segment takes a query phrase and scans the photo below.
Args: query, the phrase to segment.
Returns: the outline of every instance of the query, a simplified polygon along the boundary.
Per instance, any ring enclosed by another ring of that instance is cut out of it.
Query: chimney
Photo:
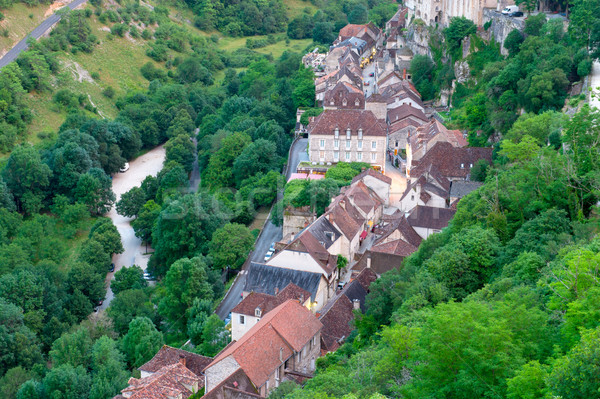
[[[277,296],[279,292],[279,288],[277,287],[275,287],[274,293],[275,291],[275,296]]]
[[[180,363],[184,366],[186,366],[186,359],[184,355],[180,354],[179,357],[179,363]]]
[[[367,255],[367,265],[366,267],[370,269],[371,267],[371,255],[369,255],[371,254]]]
[[[354,310],[360,310],[360,300],[358,299],[354,299],[353,302],[353,306]]]
[[[406,80],[406,68],[404,68],[403,71],[403,79]]]

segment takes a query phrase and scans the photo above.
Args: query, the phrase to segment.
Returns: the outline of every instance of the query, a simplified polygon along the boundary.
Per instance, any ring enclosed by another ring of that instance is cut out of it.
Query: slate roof
[[[155,373],[148,377],[140,379],[130,378],[128,382],[129,386],[122,390],[122,394],[130,399],[169,399],[180,396],[183,399],[187,398],[194,393],[187,387],[196,384],[200,390],[204,385],[204,377],[194,374],[185,366],[179,362],[174,364],[163,367]]]
[[[407,219],[411,226],[440,230],[448,226],[448,224],[456,212],[456,211],[452,209],[431,207],[418,205],[410,213]]]
[[[376,273],[370,268],[366,268],[360,272],[356,277],[356,281],[358,281],[363,287],[367,292],[369,292],[371,283],[375,281],[377,277]]]
[[[256,387],[261,387],[281,364],[281,359],[286,359],[302,349],[306,343],[322,329],[323,325],[308,309],[293,300],[288,300],[267,314],[238,341],[227,347],[219,353],[205,370],[214,366],[225,358],[232,357]]]
[[[202,371],[213,359],[183,350],[164,345],[163,345],[161,349],[156,353],[152,359],[138,368],[138,370],[153,373],[157,372],[162,368],[174,364],[179,363],[182,358],[185,359],[185,366],[192,372],[198,376],[202,375]]]
[[[421,237],[412,227],[404,214],[400,212],[397,212],[392,215],[393,217],[383,229],[383,231],[380,237],[373,245],[378,245],[385,242],[385,241],[393,232],[398,231],[401,235],[403,240],[407,242],[414,247],[418,247],[422,241]]]
[[[247,272],[245,285],[243,291],[250,292],[266,293],[272,295],[284,289],[288,284],[293,283],[299,287],[309,292],[313,301],[315,300],[322,274],[277,267],[251,262]]]
[[[480,182],[470,181],[454,181],[451,186],[450,193],[450,197],[461,198],[474,191],[484,184]]]
[[[380,180],[386,183],[391,185],[392,181],[393,180],[389,177],[379,172],[378,172],[371,168],[367,168],[353,178],[351,183],[353,184],[367,176],[370,176]]]
[[[448,142],[453,146],[458,147],[465,147],[468,143],[460,131],[456,130],[448,130],[442,123],[435,119],[419,127],[414,135],[409,136],[409,143],[415,148],[421,147],[425,145],[435,137],[441,134],[443,138],[441,141]]]
[[[423,174],[415,180],[409,181],[400,201],[404,200],[411,192],[415,187],[420,186],[421,190],[422,202],[427,203],[431,197],[430,192],[444,199],[448,197],[451,182],[448,179],[436,172],[433,176],[429,174]],[[411,177],[415,175],[412,172]]]
[[[334,110],[326,110],[315,118],[313,122],[309,124],[309,134],[328,135],[334,135],[335,129],[339,129],[341,137],[345,137],[346,130],[351,128],[351,134],[356,137],[359,128],[363,130],[363,136],[376,136],[387,137],[386,131],[371,111],[362,110],[336,109]]]
[[[323,329],[321,332],[321,350],[327,352],[334,351],[340,346],[340,342],[343,338],[347,338],[352,330],[352,328],[350,324],[354,318],[353,311],[353,304],[346,296],[342,296],[334,302],[327,312],[323,313],[320,318],[320,320],[323,324]]]
[[[406,257],[415,252],[418,248],[405,241],[401,239],[390,241],[385,243],[372,246],[371,249],[372,252],[379,252]]]
[[[492,148],[470,147],[454,147],[450,142],[437,142],[420,160],[416,161],[411,171],[411,176],[419,176],[429,171],[433,167],[438,170],[440,174],[448,178],[458,178],[467,179],[470,175],[471,168],[478,160],[483,159],[487,161],[491,164],[492,156]]]
[[[322,215],[311,224],[307,229],[314,237],[317,240],[327,249],[341,237],[342,233],[323,215]]]
[[[378,275],[380,275],[395,268],[401,269],[403,257],[393,254],[389,254],[382,252],[378,252],[366,251],[356,264],[352,268],[353,271],[362,271],[367,270],[367,259],[371,257],[371,267],[370,269]]]

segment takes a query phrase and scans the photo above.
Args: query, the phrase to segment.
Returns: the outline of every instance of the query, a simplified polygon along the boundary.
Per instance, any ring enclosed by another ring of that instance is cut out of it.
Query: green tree
[[[229,223],[214,232],[209,247],[209,255],[214,266],[220,268],[224,268],[229,267],[233,269],[238,269],[245,261],[248,255],[253,249],[255,238],[247,227],[243,225],[235,223]]]
[[[41,360],[41,352],[38,340],[35,334],[28,328],[24,324],[23,310],[18,307],[8,302],[4,298],[0,298],[0,340],[2,347],[0,354],[0,374],[4,375],[8,369],[18,366],[29,368]]]
[[[513,29],[507,36],[504,42],[504,46],[509,52],[509,56],[513,57],[518,53],[521,45],[524,40],[522,33],[517,29]]]
[[[238,187],[241,186],[242,181],[251,176],[257,173],[266,173],[278,167],[281,159],[276,154],[276,147],[273,142],[262,139],[259,139],[246,147],[242,153],[237,157],[233,164],[232,172]]]
[[[115,200],[115,195],[112,191],[112,180],[100,168],[92,168],[86,173],[80,176],[74,192],[76,200],[87,205],[90,213],[94,215],[102,215],[110,210]]]
[[[208,318],[213,312],[213,306],[211,300],[205,299],[195,298],[192,305],[189,309],[189,313],[187,329],[187,333],[194,345],[199,345],[202,341],[202,336],[205,324]]]
[[[223,349],[230,341],[230,336],[228,330],[225,329],[225,323],[215,314],[213,314],[205,321],[202,334],[202,342],[199,348],[200,352],[205,356],[213,357]]]
[[[49,397],[57,399],[87,399],[90,391],[91,381],[90,377],[83,366],[74,367],[69,364],[63,364],[50,370],[43,379],[42,386],[43,397]]]
[[[600,169],[600,129],[597,124],[600,123],[600,111],[592,109],[585,104],[578,113],[573,116],[571,120],[567,123],[564,132],[565,141],[568,145],[568,155],[573,161],[576,169],[576,173],[580,176],[584,176],[589,173]]]
[[[101,336],[94,344],[91,351],[92,384],[89,396],[90,399],[103,399],[117,395],[122,389],[126,387],[129,376],[125,366],[124,356],[118,349],[115,341],[106,336]]]
[[[573,0],[570,17],[569,32],[577,41],[580,45],[585,46],[587,51],[597,60],[600,56],[600,26],[599,22],[600,16],[600,5],[596,2],[592,0]]]
[[[23,145],[15,148],[11,153],[6,165],[2,171],[2,178],[14,196],[18,211],[23,211],[29,214],[37,213],[41,208],[49,187],[52,172],[48,166],[42,162],[41,158],[37,150],[31,146],[27,145]]]
[[[463,39],[468,36],[476,33],[476,25],[472,21],[467,18],[463,17],[451,17],[449,26],[444,30],[444,36],[447,42],[447,44],[450,50],[453,51],[459,48],[462,43]]]
[[[165,144],[166,154],[166,162],[173,161],[177,162],[183,166],[187,173],[193,169],[193,164],[194,162],[196,149],[194,144],[188,136],[184,134],[179,134],[172,138]]]
[[[114,279],[111,284],[111,289],[115,295],[123,291],[133,289],[140,289],[146,287],[147,283],[143,276],[143,270],[138,266],[134,265],[130,267],[123,267],[118,271],[114,274]]]
[[[106,218],[102,218],[97,220],[90,231],[88,237],[97,241],[102,245],[106,253],[111,254],[122,253],[124,249],[123,248],[120,235],[116,227],[110,219]]]
[[[137,317],[130,322],[127,334],[123,337],[122,344],[122,350],[126,355],[129,366],[138,367],[150,360],[156,354],[163,344],[163,337],[161,333],[157,331],[152,321],[146,317]]]
[[[149,295],[142,289],[131,289],[119,292],[111,302],[107,310],[107,314],[113,321],[114,329],[121,335],[126,335],[129,324],[135,317],[145,317],[151,319],[155,319],[155,311],[153,305],[150,301]]]
[[[163,289],[159,294],[160,299],[158,307],[159,313],[168,320],[174,326],[183,330],[187,324],[189,314],[188,310],[191,306],[195,298],[212,300],[213,296],[213,290],[208,280],[206,263],[204,259],[200,257],[196,257],[191,259],[185,258],[180,259],[172,264],[165,277]]]
[[[523,367],[517,371],[515,376],[507,380],[507,399],[533,399],[546,397],[548,391],[546,386],[546,382],[548,375],[546,368],[537,361],[532,361],[522,366]]]
[[[25,369],[20,366],[9,369],[6,373],[0,380],[0,394],[2,394],[2,397],[8,399],[15,399],[21,385],[31,378],[31,374]]]
[[[94,239],[88,239],[81,245],[78,260],[84,262],[91,266],[98,274],[103,274],[108,271],[111,261],[111,257],[105,250],[101,243]]]
[[[89,365],[91,357],[91,352],[93,343],[88,330],[80,327],[72,333],[65,333],[53,343],[52,348],[49,353],[53,366],[56,367],[62,365],[69,364],[74,367],[81,366],[87,367]]]
[[[146,195],[143,189],[139,187],[133,187],[132,189],[122,194],[119,200],[116,205],[117,213],[123,216],[128,217],[137,217],[140,211],[146,202]]]
[[[161,209],[160,205],[157,204],[152,200],[147,201],[140,210],[138,216],[132,223],[132,227],[134,228],[136,237],[140,238],[143,241],[151,244],[152,235],[152,231],[154,224],[160,213]]]

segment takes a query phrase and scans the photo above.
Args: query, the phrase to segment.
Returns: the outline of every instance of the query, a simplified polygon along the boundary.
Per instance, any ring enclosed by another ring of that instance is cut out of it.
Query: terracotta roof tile
[[[429,171],[433,168],[437,169],[440,175],[450,179],[455,178],[459,178],[466,179],[470,176],[471,168],[478,160],[483,159],[491,163],[492,155],[492,148],[468,147],[456,147],[447,142],[437,142],[420,160],[416,161],[410,173],[411,177],[415,176],[419,176]]]
[[[198,390],[204,386],[204,377],[194,374],[183,364],[178,362],[161,368],[149,377],[140,379],[130,378],[128,387],[122,390],[122,394],[130,399],[169,399],[180,396],[184,399],[192,395],[194,392],[188,388],[195,385]]]
[[[194,353],[164,345],[150,361],[139,367],[138,370],[154,373],[166,366],[179,363],[181,358],[185,359],[186,366],[190,371],[199,376],[202,375],[202,371],[212,360],[211,358],[199,355]]]
[[[379,172],[378,172],[371,168],[366,168],[366,169],[352,179],[352,184],[353,184],[358,181],[363,179],[364,177],[369,176],[376,178],[388,184],[392,184],[392,179],[389,177]]]
[[[356,278],[356,279],[363,287],[367,292],[369,292],[369,288],[372,282],[373,282],[377,279],[377,275],[373,271],[371,268],[365,268],[360,272]]]
[[[429,120],[423,111],[419,109],[408,104],[402,104],[401,106],[394,108],[388,110],[387,115],[390,124],[395,122],[402,121],[410,117],[419,121],[423,124]],[[414,123],[419,123],[418,121]]]
[[[379,252],[401,256],[406,257],[415,252],[418,248],[401,239],[397,239],[399,240],[390,241],[383,244],[375,245],[371,248],[371,252]]]
[[[440,230],[448,226],[448,224],[456,212],[455,210],[446,208],[440,208],[417,205],[411,212],[407,219],[411,226]]]
[[[345,136],[346,130],[351,128],[351,134],[356,137],[359,129],[363,129],[363,136],[378,136],[387,137],[386,131],[371,111],[361,110],[355,110],[337,109],[335,110],[326,110],[315,118],[313,122],[309,124],[309,134],[328,135],[334,135],[336,127],[338,128],[341,136]]]
[[[291,299],[295,300],[302,304],[311,298],[311,293],[303,289],[292,283],[290,283],[276,295],[271,295],[263,293],[252,292],[243,299],[232,311],[234,313],[238,313],[250,316],[255,316],[255,312],[257,308],[260,308],[262,317],[266,314],[284,302]]]
[[[213,361],[205,370],[215,365],[224,359],[231,356],[239,365],[256,387],[262,386],[281,363],[280,358],[286,359],[292,356],[294,352],[301,350],[308,341],[322,329],[323,325],[309,310],[293,300],[288,300],[267,314],[238,341],[226,348],[217,355]]]

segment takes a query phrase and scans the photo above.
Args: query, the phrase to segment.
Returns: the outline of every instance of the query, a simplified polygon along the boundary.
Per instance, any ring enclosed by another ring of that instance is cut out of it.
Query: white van
[[[507,15],[509,15],[513,13],[514,12],[519,11],[519,7],[516,5],[510,5],[512,6],[508,6],[502,10],[502,14]]]

